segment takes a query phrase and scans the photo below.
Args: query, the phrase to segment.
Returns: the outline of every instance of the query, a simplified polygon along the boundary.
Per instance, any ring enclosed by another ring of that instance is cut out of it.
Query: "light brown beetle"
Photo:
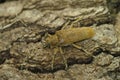
[[[47,45],[51,45],[49,46],[53,47],[60,46],[58,47],[62,46],[66,46],[75,43],[73,42],[77,42],[83,40],[88,39],[94,36],[95,32],[93,28],[89,27],[84,27],[80,28],[71,28],[57,31],[54,35],[49,35],[45,40],[47,43]]]
[[[68,65],[67,67],[67,62],[64,56],[63,57],[63,52],[61,48],[61,47],[65,46],[72,45],[77,48],[80,49],[82,48],[78,46],[73,43],[77,42],[87,39],[92,38],[95,34],[95,30],[93,28],[89,27],[82,27],[80,28],[72,28],[56,31],[57,32],[53,35],[47,34],[45,38],[44,36],[43,44],[46,46],[48,46],[49,44],[50,48],[52,48],[54,51],[54,55],[52,61],[52,65],[51,66],[53,70],[54,66],[53,68],[54,64],[54,62],[55,56],[58,51],[60,51],[61,54],[63,58],[66,69],[67,69]],[[84,51],[87,53],[87,52],[85,49]]]

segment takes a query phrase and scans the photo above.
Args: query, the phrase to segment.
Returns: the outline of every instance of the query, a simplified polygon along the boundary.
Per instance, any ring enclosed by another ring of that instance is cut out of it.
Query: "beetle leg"
[[[22,20],[19,21],[26,27],[29,26]]]
[[[85,53],[90,54],[88,51],[79,46],[75,44],[72,44],[72,46],[76,48],[84,51]]]
[[[77,19],[71,23],[70,28],[73,28],[73,25],[79,21],[84,17],[82,16],[83,17],[80,16],[78,17],[77,18]]]
[[[78,17],[77,18],[77,19],[71,23],[70,27],[68,28],[73,28],[73,25],[79,21],[84,17],[82,16],[83,17],[80,16]],[[70,21],[71,20],[67,21],[61,29],[62,30],[66,28],[70,22]]]
[[[52,71],[54,68],[54,64],[56,53],[58,52],[58,48],[54,48],[53,51],[54,49],[54,53],[52,57],[52,61],[51,65]]]
[[[67,61],[63,53],[63,51],[61,47],[59,48],[60,50],[60,52],[63,59],[64,60],[65,68],[66,70],[68,68]]]
[[[79,46],[75,44],[72,44],[72,46],[78,49],[82,50],[86,53],[88,53],[84,55],[89,55],[93,57],[94,59],[95,57],[95,56],[91,54],[91,53]]]
[[[61,29],[62,30],[66,28],[70,22],[71,21],[67,21]]]

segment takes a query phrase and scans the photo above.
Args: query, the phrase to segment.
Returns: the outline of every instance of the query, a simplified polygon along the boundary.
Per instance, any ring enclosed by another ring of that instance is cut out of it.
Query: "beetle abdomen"
[[[95,33],[94,29],[89,27],[84,27],[80,28],[71,28],[63,30],[60,30],[56,32],[57,37],[58,35],[60,45],[64,46],[62,45],[68,45],[73,43],[76,42],[83,40],[88,39],[93,37]]]

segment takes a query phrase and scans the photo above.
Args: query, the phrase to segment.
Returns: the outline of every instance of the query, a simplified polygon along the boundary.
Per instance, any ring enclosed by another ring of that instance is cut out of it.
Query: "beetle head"
[[[57,45],[58,43],[58,39],[57,35],[51,35],[47,33],[46,33],[43,39],[42,40],[43,47],[53,47]]]

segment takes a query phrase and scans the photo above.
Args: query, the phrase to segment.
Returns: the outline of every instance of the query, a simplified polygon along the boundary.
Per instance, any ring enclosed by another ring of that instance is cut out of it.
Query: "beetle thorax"
[[[57,46],[57,45],[59,41],[57,35],[52,35],[46,38],[46,42],[51,46]]]

